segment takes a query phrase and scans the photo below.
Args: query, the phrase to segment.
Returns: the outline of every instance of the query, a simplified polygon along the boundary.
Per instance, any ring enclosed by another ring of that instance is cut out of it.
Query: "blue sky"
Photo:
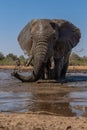
[[[17,41],[17,37],[22,28],[32,19],[37,18],[48,18],[65,19],[70,21],[75,25],[80,28],[82,36],[80,42],[73,50],[73,51],[82,56],[87,56],[87,0],[0,0],[0,52],[1,52],[5,55],[9,53],[13,53],[19,56],[20,55],[24,54],[19,45]]]

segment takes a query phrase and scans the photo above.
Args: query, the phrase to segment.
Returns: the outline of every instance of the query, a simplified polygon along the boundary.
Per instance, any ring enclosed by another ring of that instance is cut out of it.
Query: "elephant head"
[[[79,41],[80,37],[80,30],[71,23],[67,21],[63,20],[59,20],[55,19],[52,20],[48,19],[36,19],[34,20],[33,20],[26,25],[20,33],[18,37],[18,40],[21,47],[24,51],[25,52],[31,57],[30,60],[33,58],[34,62],[34,67],[32,75],[27,77],[21,75],[17,73],[17,72],[13,74],[15,77],[25,82],[31,82],[35,81],[39,79],[41,75],[41,73],[46,65],[48,61],[51,57],[54,57],[56,59],[62,59],[63,56],[66,55],[67,52],[70,52],[73,47],[76,46]]]

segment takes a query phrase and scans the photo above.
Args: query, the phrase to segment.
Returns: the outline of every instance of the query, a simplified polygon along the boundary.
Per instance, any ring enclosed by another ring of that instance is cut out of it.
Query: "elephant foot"
[[[17,73],[18,72],[13,72],[12,71],[11,76],[15,76]]]
[[[19,77],[19,76],[18,72],[12,72],[11,75],[17,78]]]
[[[60,78],[62,79],[58,79],[57,82],[63,84],[63,83],[67,83],[67,79],[65,78]]]
[[[61,79],[61,84],[66,83],[67,83],[67,79],[65,78],[63,79]]]

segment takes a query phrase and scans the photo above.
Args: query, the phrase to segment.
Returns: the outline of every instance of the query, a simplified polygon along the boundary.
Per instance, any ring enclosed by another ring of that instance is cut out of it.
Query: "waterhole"
[[[87,74],[85,73],[72,73],[67,74],[67,78],[69,82],[68,82],[64,84],[52,83],[48,82],[44,83],[23,83],[10,75],[12,70],[0,70],[0,112],[10,112],[8,113],[17,112],[46,112],[59,115],[62,116],[87,116],[87,83],[86,78],[87,80]],[[26,76],[26,73],[22,73],[25,74]],[[29,73],[28,71],[27,74]]]

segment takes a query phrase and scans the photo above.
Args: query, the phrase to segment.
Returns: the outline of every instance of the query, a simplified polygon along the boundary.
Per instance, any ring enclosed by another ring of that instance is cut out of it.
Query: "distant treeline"
[[[27,59],[22,55],[18,57],[19,56],[12,54],[14,53],[9,53],[8,55],[4,56],[4,54],[0,52],[0,65],[16,65],[16,61],[19,60],[21,65],[25,65],[25,64],[28,59]],[[75,66],[80,65],[78,66],[85,65],[86,67],[87,63],[87,56],[80,57],[78,54],[74,53],[72,53],[70,57],[69,64],[70,65],[77,65]]]
[[[24,64],[27,59],[22,55],[18,57],[19,56],[12,54],[14,53],[9,53],[8,55],[4,56],[4,54],[0,52],[0,65],[16,65],[16,61],[19,60],[21,64],[21,65],[25,65]]]
[[[87,56],[80,57],[78,54],[74,53],[72,53],[70,57],[69,64],[70,65],[77,65],[75,66],[79,65],[78,66],[84,65],[82,66],[87,66]]]

